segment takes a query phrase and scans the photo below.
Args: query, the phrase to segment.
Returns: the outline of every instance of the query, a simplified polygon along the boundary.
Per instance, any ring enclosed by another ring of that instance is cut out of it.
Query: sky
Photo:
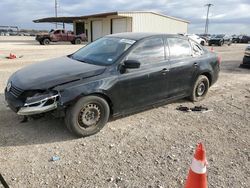
[[[215,4],[211,7],[209,16],[210,18],[209,33],[243,34],[250,34],[250,0],[136,0],[69,0],[59,0],[58,12],[58,16],[76,16],[113,11],[153,11],[180,18],[190,21],[188,33],[204,33],[204,28],[207,9],[204,5],[208,3]],[[15,25],[22,29],[51,29],[55,25],[48,23],[33,23],[32,20],[47,17],[55,16],[54,5],[54,0],[0,0],[0,10],[1,14],[0,19],[0,25]],[[71,30],[71,25],[67,27]]]

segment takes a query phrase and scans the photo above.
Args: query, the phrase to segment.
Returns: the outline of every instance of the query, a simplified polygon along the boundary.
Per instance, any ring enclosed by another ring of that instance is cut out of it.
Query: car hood
[[[103,73],[106,67],[89,64],[83,62],[77,61],[66,56],[64,57],[49,60],[39,63],[34,64],[26,67],[18,71],[11,76],[9,80],[12,84],[21,89],[26,90],[47,89],[59,85],[81,79],[98,75]]]
[[[35,36],[40,36],[38,37],[43,36],[49,36],[49,33],[40,33]]]

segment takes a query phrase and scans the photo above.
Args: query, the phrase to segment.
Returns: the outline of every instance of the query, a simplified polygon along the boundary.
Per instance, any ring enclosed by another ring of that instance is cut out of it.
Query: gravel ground
[[[210,90],[205,100],[198,103],[192,103],[186,100],[180,100],[170,104],[142,112],[109,122],[100,133],[90,137],[77,139],[68,132],[63,121],[49,117],[38,120],[32,120],[26,123],[20,123],[20,118],[5,106],[3,91],[9,76],[15,71],[28,64],[51,58],[68,54],[80,48],[81,45],[64,44],[45,46],[40,46],[30,37],[0,37],[0,154],[0,172],[11,187],[150,187],[154,188],[167,187],[183,187],[193,155],[195,147],[198,142],[203,142],[206,148],[208,163],[208,177],[209,187],[215,187],[246,188],[250,187],[250,173],[249,169],[250,155],[249,145],[250,109],[250,70],[238,68],[243,56],[246,45],[234,44],[230,46],[214,47],[215,51],[221,55],[223,60],[219,80]],[[186,113],[175,110],[178,105],[184,105],[190,107],[197,105],[207,106],[212,111],[205,113],[194,112]],[[14,60],[7,60],[3,58],[11,52],[24,57]],[[61,157],[58,161],[51,162],[51,156]]]

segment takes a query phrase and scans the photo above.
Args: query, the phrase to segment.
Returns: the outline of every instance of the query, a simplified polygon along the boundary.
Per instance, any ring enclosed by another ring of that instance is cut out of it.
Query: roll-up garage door
[[[102,21],[92,21],[92,41],[93,41],[103,36],[102,23],[103,25]]]
[[[125,18],[121,18],[123,19],[112,19],[112,31],[113,35],[115,33],[127,32],[127,19]]]

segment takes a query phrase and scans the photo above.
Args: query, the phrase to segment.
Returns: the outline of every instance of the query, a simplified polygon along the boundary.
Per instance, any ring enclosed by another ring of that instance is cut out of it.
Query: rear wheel
[[[193,87],[192,93],[190,97],[190,100],[194,102],[196,102],[200,101],[204,99],[208,91],[209,87],[209,81],[207,77],[203,75],[200,75],[196,81]]]
[[[66,113],[65,121],[67,128],[71,131],[76,135],[80,137],[83,137],[92,135],[100,131],[104,126],[107,122],[109,118],[110,112],[109,106],[106,100],[100,97],[96,96],[89,96],[81,98],[74,106],[73,106],[68,109]]]
[[[44,38],[42,42],[43,44],[44,45],[49,45],[50,43],[50,41],[47,37],[45,40]]]
[[[81,44],[81,39],[80,38],[76,38],[74,41],[74,44]]]

